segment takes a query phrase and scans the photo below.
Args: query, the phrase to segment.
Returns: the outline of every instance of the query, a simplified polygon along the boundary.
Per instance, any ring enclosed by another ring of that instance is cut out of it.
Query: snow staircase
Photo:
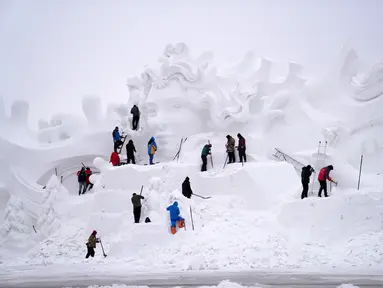
[[[288,155],[280,150],[276,148],[274,149],[276,150],[275,154],[273,154],[274,157],[280,161],[284,161],[289,163],[292,164],[295,169],[300,173],[303,166],[304,167],[305,165]]]

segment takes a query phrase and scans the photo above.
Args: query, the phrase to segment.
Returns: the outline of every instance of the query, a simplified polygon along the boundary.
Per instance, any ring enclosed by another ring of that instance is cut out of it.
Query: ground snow
[[[201,286],[198,288],[258,288],[262,287],[262,285],[252,286],[244,286],[237,283],[231,282],[226,280],[221,282],[216,286]],[[88,286],[88,288],[149,288],[149,286],[130,286],[118,284],[114,284],[111,286],[100,286],[96,285]],[[355,286],[351,284],[342,284],[336,287],[337,288],[358,288],[358,286]]]
[[[199,288],[208,288],[206,287],[213,288],[258,288],[262,286],[243,286],[239,284],[225,280],[225,281],[220,282],[217,286],[199,286]],[[130,286],[118,284],[114,284],[111,286],[100,286],[96,285],[88,286],[88,288],[149,288],[149,286]],[[346,286],[338,286],[342,288],[348,288],[355,287],[357,286],[347,286],[348,285],[346,284],[342,284]],[[178,287],[173,287],[176,288]]]

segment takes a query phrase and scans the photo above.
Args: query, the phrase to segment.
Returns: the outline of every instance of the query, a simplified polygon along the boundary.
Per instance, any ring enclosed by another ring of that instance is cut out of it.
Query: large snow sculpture
[[[181,43],[174,46],[170,44],[166,46],[163,56],[159,58],[160,68],[146,67],[140,77],[129,78],[127,84],[134,99],[134,103],[140,103],[143,111],[143,120],[148,122],[149,130],[161,138],[166,137],[168,142],[172,135],[178,139],[179,137],[212,131],[239,131],[252,120],[256,120],[252,125],[270,128],[276,117],[283,116],[283,110],[273,108],[274,96],[284,90],[294,90],[302,88],[306,80],[300,76],[302,67],[295,63],[290,63],[290,71],[285,80],[279,83],[270,82],[269,77],[271,62],[262,58],[260,68],[256,72],[253,66],[253,53],[247,53],[243,61],[225,74],[218,72],[217,68],[212,66],[212,54],[208,52],[203,53],[196,61],[189,56],[189,50],[185,44]],[[267,98],[268,105],[264,105]],[[257,110],[256,106],[260,106]]]

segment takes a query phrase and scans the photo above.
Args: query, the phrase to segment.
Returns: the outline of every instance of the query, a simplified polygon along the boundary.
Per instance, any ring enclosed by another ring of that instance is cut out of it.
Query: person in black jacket
[[[138,124],[140,116],[140,112],[138,107],[135,105],[134,105],[131,110],[131,114],[133,115],[132,124],[133,128],[131,129],[136,130],[138,129]]]
[[[142,206],[141,201],[142,199],[146,199],[141,195],[137,195],[136,193],[133,193],[131,200],[131,201],[133,205],[133,211],[135,223],[139,223],[141,214],[141,210]]]
[[[82,167],[80,171],[77,172],[79,187],[79,195],[83,194],[86,192],[87,184],[86,186],[86,181],[87,177],[86,172],[84,167]]]
[[[190,183],[189,177],[186,177],[183,183],[182,184],[182,193],[185,197],[190,199],[192,194],[193,194]]]
[[[308,166],[302,167],[301,177],[302,187],[303,185],[303,190],[301,195],[301,199],[307,198],[308,196],[308,191],[309,187],[310,177],[312,174],[313,170],[311,166],[309,164]]]
[[[135,154],[136,150],[134,144],[132,140],[129,140],[128,144],[126,146],[127,160],[127,164],[131,164],[130,163],[132,160],[132,164],[136,164],[135,159],[134,152]]]

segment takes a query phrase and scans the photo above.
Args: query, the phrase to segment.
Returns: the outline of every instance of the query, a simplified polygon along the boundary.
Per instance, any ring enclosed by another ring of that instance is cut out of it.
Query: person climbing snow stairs
[[[178,202],[176,201],[166,209],[170,214],[171,227],[171,232],[173,235],[176,234],[177,230],[176,226],[178,222],[178,228],[184,228],[185,226],[185,222],[184,218],[180,216],[180,210],[178,206]]]

